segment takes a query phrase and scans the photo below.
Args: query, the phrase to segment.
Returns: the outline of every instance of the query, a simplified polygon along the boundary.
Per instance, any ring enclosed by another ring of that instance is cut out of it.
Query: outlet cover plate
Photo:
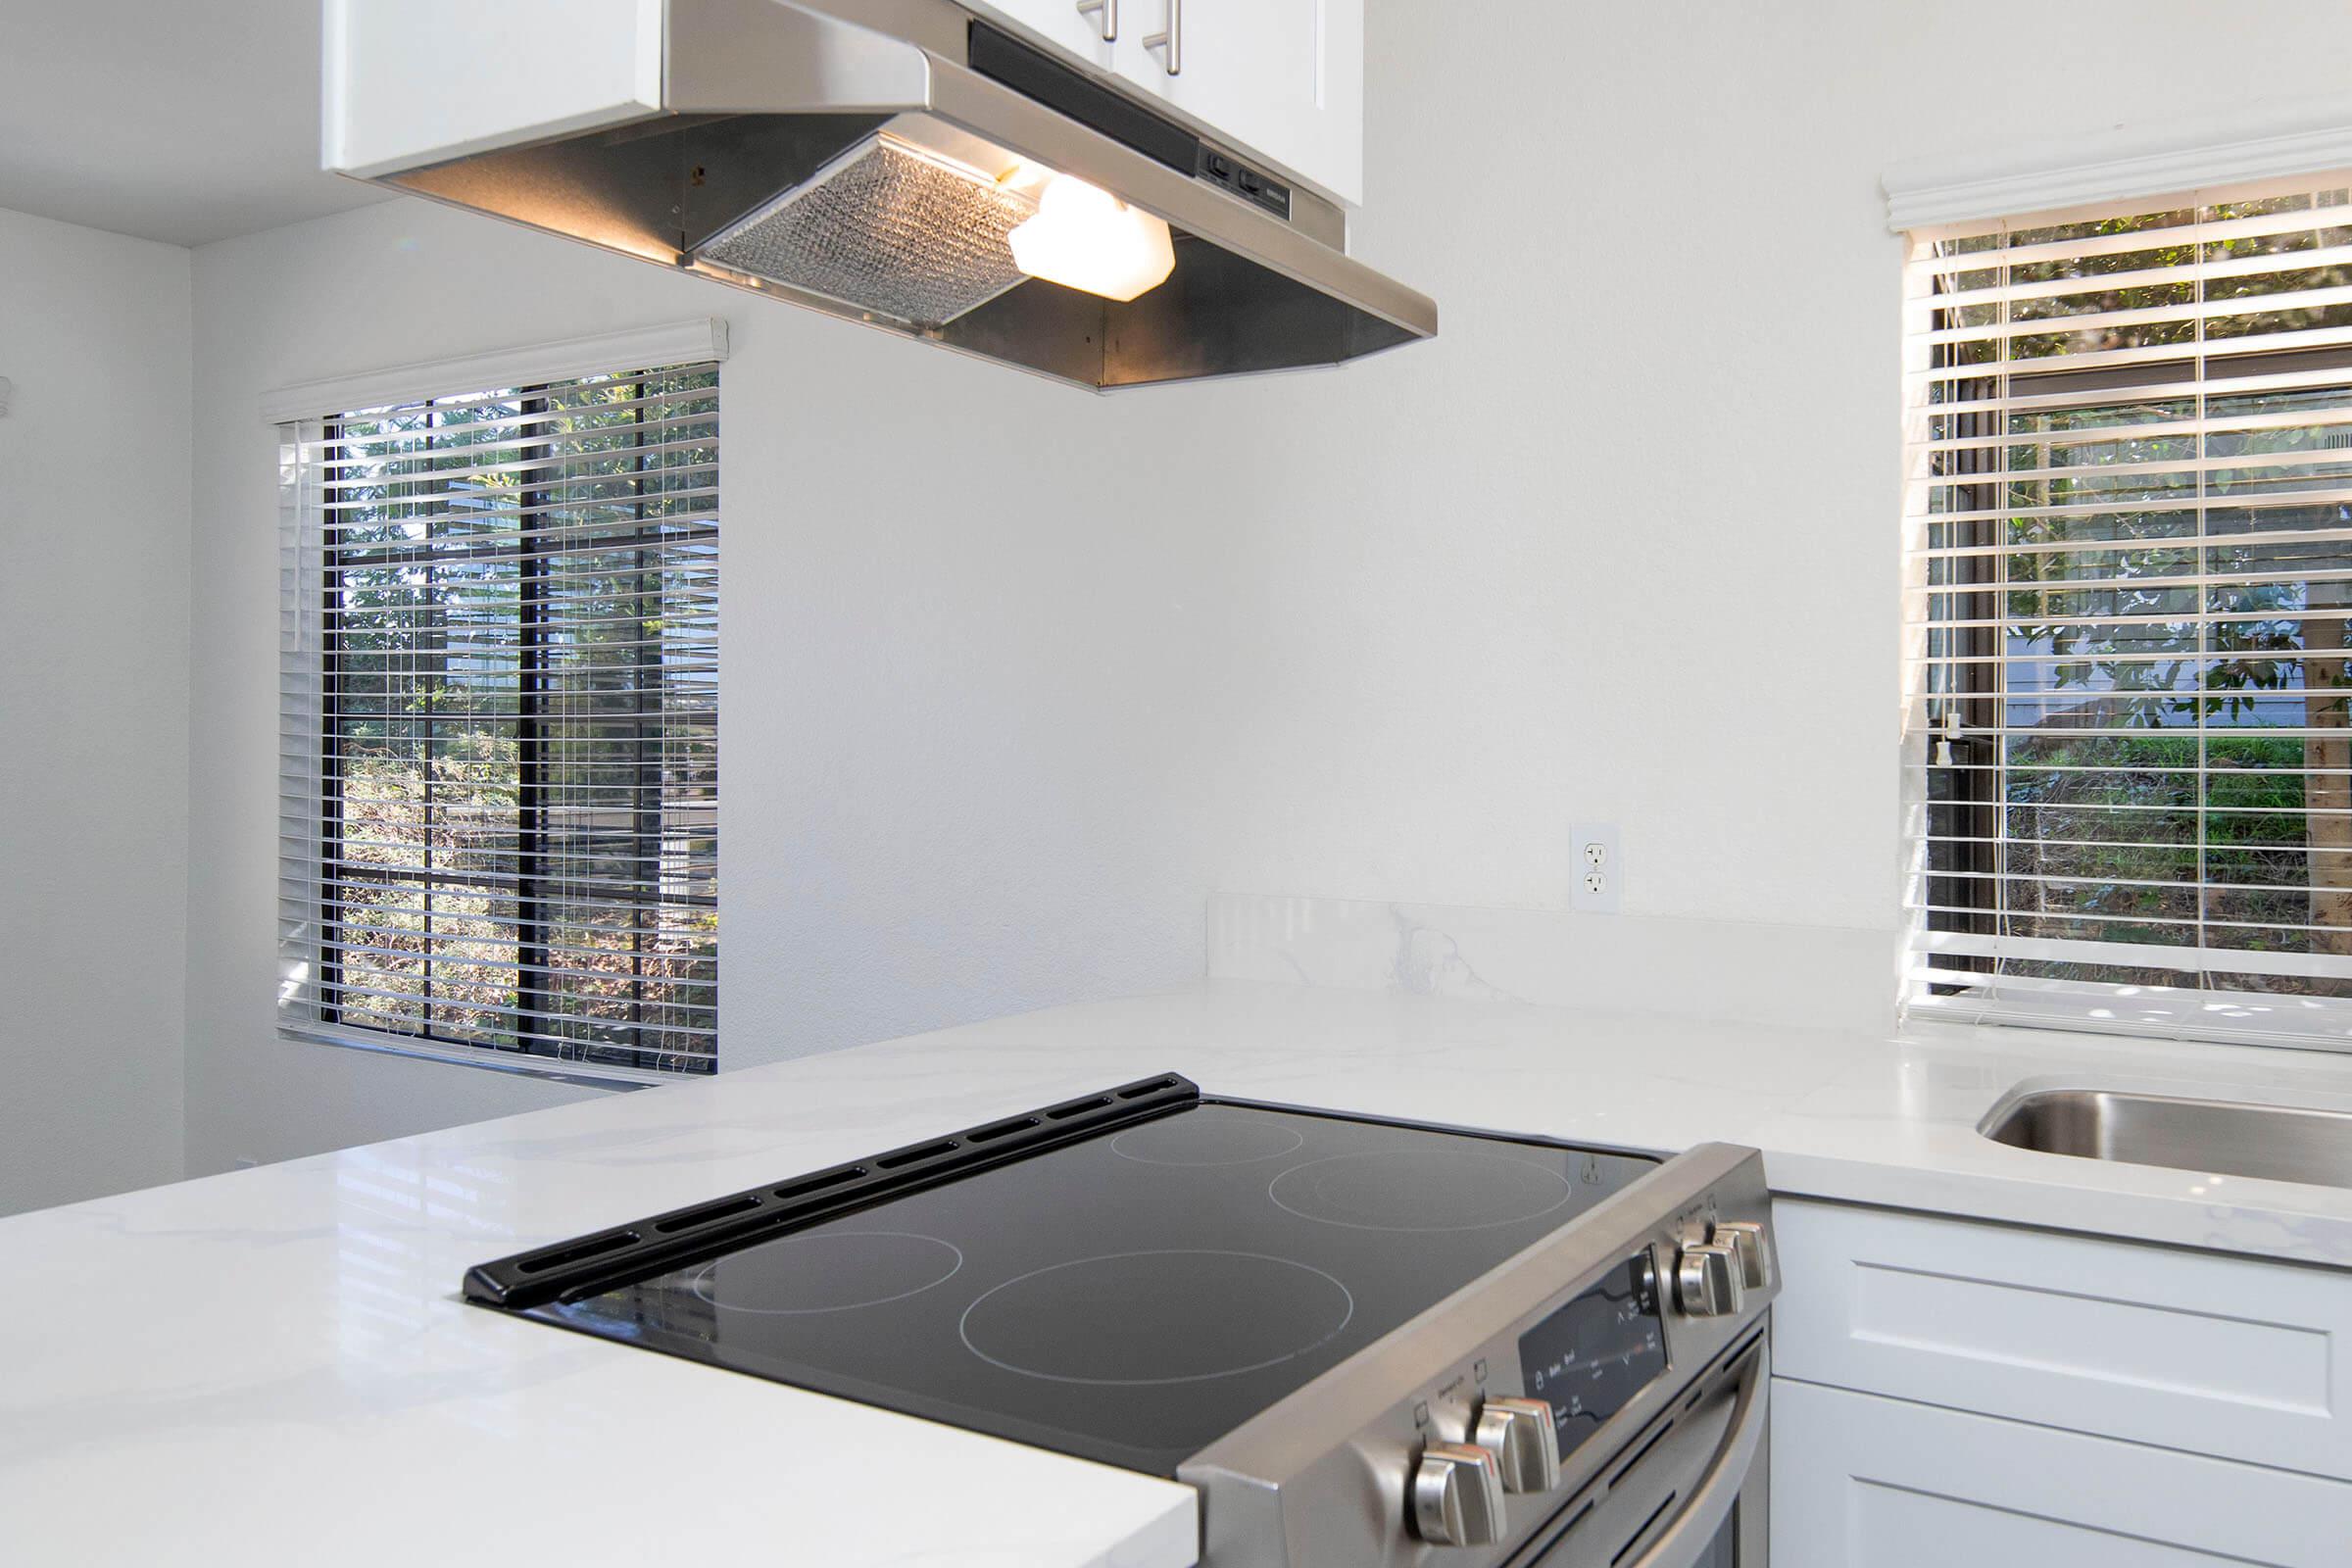
[[[1613,913],[1619,910],[1624,872],[1618,828],[1614,823],[1574,823],[1571,830],[1570,908],[1581,912]]]

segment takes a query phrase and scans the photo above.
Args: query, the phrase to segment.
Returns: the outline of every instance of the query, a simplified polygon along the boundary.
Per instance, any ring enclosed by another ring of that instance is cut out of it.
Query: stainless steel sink
[[[2006,1099],[1990,1111],[1979,1131],[1996,1142],[2042,1152],[2255,1178],[2352,1188],[2352,1112],[2106,1091],[2074,1089],[2029,1092]]]

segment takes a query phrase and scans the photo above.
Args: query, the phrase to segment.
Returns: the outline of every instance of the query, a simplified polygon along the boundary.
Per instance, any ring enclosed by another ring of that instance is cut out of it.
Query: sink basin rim
[[[1976,1126],[1981,1137],[2024,1152],[2224,1177],[2278,1181],[2352,1191],[2352,1109],[2093,1085],[2062,1085],[2032,1081],[2014,1086],[1991,1106]]]

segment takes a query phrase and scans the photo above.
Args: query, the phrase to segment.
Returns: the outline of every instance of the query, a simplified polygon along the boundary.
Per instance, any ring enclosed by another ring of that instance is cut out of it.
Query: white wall
[[[269,1018],[273,578],[270,436],[252,411],[262,388],[314,375],[720,310],[740,349],[726,372],[725,1055],[735,1065],[1011,1008],[1141,988],[1199,972],[1202,897],[1213,888],[1545,908],[1564,904],[1572,818],[1622,825],[1627,921],[1685,915],[1891,933],[1899,892],[1896,795],[1897,243],[1884,231],[1877,176],[1890,160],[2337,87],[2352,68],[2352,14],[2296,0],[2029,0],[1527,5],[1482,21],[1436,0],[1370,0],[1370,196],[1356,250],[1441,300],[1443,337],[1347,371],[1096,399],[462,216],[400,203],[200,251],[188,1147],[198,1170],[543,1102],[560,1092],[469,1072],[273,1043]],[[1675,962],[1679,926],[1656,920],[1651,961]],[[2261,73],[2215,72],[2259,47]]]
[[[191,1167],[203,1171],[542,1104],[579,1093],[485,1072],[275,1041],[271,1024],[275,681],[274,438],[256,406],[263,389],[324,374],[719,312],[730,318],[735,352],[722,375],[722,1060],[732,1067],[1031,1006],[1177,983],[1201,970],[1201,903],[1209,885],[1196,779],[1227,720],[1201,706],[1195,672],[1233,587],[1244,518],[1166,520],[1166,501],[1122,474],[1154,431],[1152,403],[1113,404],[463,214],[404,201],[199,250],[197,530],[188,1129]]]
[[[0,370],[16,387],[0,435],[0,1214],[175,1179],[181,1174],[184,913],[188,699],[190,257],[185,250],[0,210]]]
[[[2218,6],[2194,0],[1814,0],[1798,7],[1705,0],[1521,5],[1481,21],[1434,0],[1369,0],[1369,189],[1358,253],[1434,295],[1444,312],[1440,339],[1323,382],[1270,382],[1187,404],[1188,416],[1228,420],[1280,459],[1195,486],[1185,509],[1253,513],[1250,662],[1267,692],[1215,768],[1214,864],[1221,883],[1244,890],[1476,905],[1564,905],[1573,818],[1622,824],[1626,913],[1890,929],[1899,893],[1896,793],[1900,243],[1886,232],[1879,173],[1894,160],[2340,88],[2352,70],[2352,9],[2269,0]]]

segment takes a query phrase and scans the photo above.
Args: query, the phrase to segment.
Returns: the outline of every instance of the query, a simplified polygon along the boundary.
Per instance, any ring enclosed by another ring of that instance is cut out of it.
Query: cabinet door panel
[[[1987,1564],[2064,1564],[2068,1568],[2193,1568],[2224,1564],[2269,1568],[2341,1568],[2352,1537],[2352,1485],[1775,1378],[1771,1529],[1774,1560],[1811,1568],[1984,1568]]]
[[[1775,1366],[1788,1377],[2352,1480],[2352,1275],[2254,1259],[1816,1202],[1782,1201],[1775,1212],[1788,1288],[1775,1306]]]
[[[1992,1563],[2064,1563],[2069,1568],[2207,1568],[2218,1563],[2241,1563],[2243,1559],[2137,1539],[2042,1517],[2025,1516],[1988,1503],[1974,1502],[1871,1483],[1862,1486],[1852,1500],[1851,1531],[1863,1561],[1901,1561],[1913,1568],[1980,1568]]]
[[[1141,39],[1167,28],[1171,0],[1123,0],[1121,49],[1115,69],[1134,84],[1163,99],[1220,136],[1352,204],[1361,200],[1362,77],[1362,0],[1181,0],[1181,73],[1167,75],[1164,53],[1143,49]]]
[[[1314,94],[1311,111],[1299,121],[1297,131],[1298,159],[1303,171],[1345,202],[1359,206],[1363,203],[1364,70],[1364,0],[1316,0],[1318,59],[1313,73]]]

